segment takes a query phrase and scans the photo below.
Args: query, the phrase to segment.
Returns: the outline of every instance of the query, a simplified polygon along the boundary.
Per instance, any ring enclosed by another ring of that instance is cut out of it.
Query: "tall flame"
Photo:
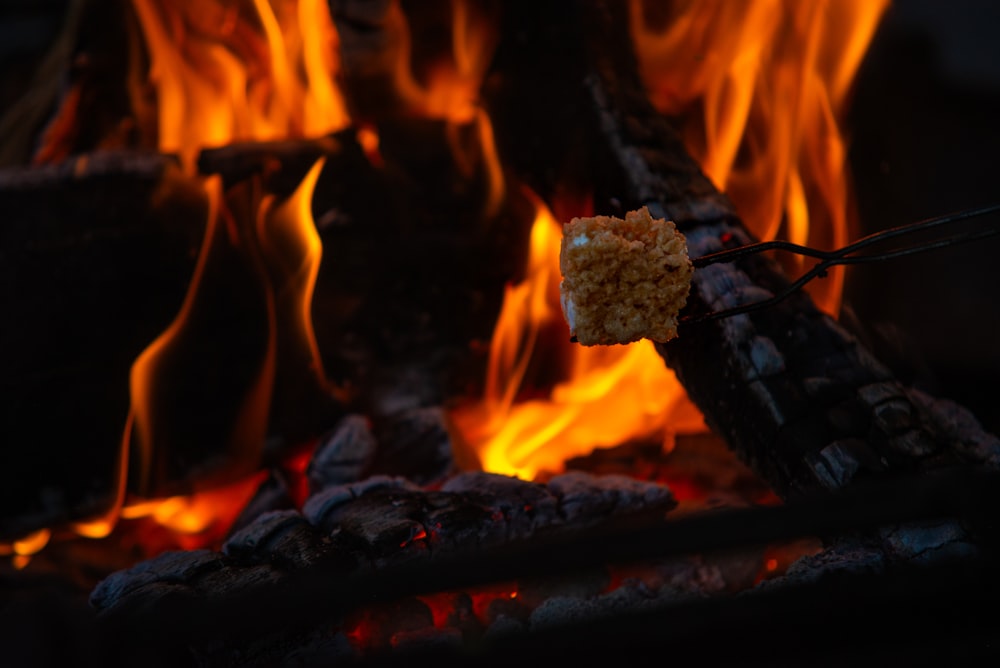
[[[546,205],[529,192],[537,211],[531,232],[528,276],[523,282],[508,287],[492,340],[483,401],[455,409],[450,416],[467,447],[474,450],[484,470],[531,479],[543,471],[559,471],[567,458],[588,453],[596,447],[620,444],[637,437],[670,437],[661,431],[669,424],[671,434],[704,430],[702,416],[686,398],[684,390],[648,340],[630,346],[602,347],[572,346],[567,352],[567,377],[554,385],[546,398],[519,401],[527,367],[538,352],[542,330],[555,329],[561,342],[570,340],[559,304],[559,248],[563,232]]]
[[[312,193],[324,162],[317,162],[292,196],[282,199],[260,192],[259,183],[248,183],[224,193],[220,177],[197,177],[196,157],[202,149],[240,140],[261,140],[320,135],[344,128],[349,118],[336,82],[337,37],[325,2],[318,0],[252,0],[233,3],[220,0],[132,0],[150,58],[149,80],[155,91],[155,122],[158,148],[179,155],[185,172],[202,184],[207,202],[205,236],[185,301],[173,323],[135,360],[131,376],[132,411],[125,429],[116,504],[106,515],[75,525],[77,533],[91,537],[107,536],[120,520],[148,519],[175,532],[186,548],[220,537],[260,482],[258,468],[282,366],[299,367],[320,386],[326,386],[309,310],[322,249],[311,213]],[[193,494],[148,500],[179,451],[201,478]],[[138,500],[125,498],[127,481],[141,493]]]
[[[843,126],[847,100],[858,67],[889,0],[819,0],[811,3],[794,0],[679,0],[666,6],[640,0],[630,0],[631,34],[642,74],[653,103],[661,112],[677,118],[689,150],[717,186],[728,194],[750,229],[761,239],[785,238],[797,243],[829,248],[846,244],[854,224]],[[832,312],[838,311],[844,273],[836,271],[830,280],[809,285],[819,305]]]
[[[324,0],[258,0],[234,2],[219,0],[132,0],[151,57],[149,78],[156,91],[156,118],[160,150],[177,153],[192,174],[195,160],[201,148],[220,146],[236,140],[265,140],[325,134],[346,126],[348,119],[345,104],[333,78],[337,70],[337,35]]]
[[[630,0],[630,28],[642,75],[657,109],[678,119],[689,150],[717,186],[729,194],[750,228],[763,240],[782,235],[797,243],[829,247],[847,242],[852,218],[843,119],[851,83],[888,0],[835,0],[808,3],[795,0],[682,0],[666,5]],[[572,348],[565,379],[555,385],[544,399],[519,399],[525,371],[537,351],[538,333],[558,320],[558,255],[560,228],[540,202],[531,242],[530,276],[521,284],[509,288],[493,338],[486,392],[480,403],[455,410],[454,425],[487,470],[533,478],[543,471],[561,470],[566,459],[600,447],[661,433],[669,440],[670,434],[705,430],[702,418],[649,342],[606,348]],[[818,304],[834,313],[839,308],[842,274],[813,289]]]
[[[654,3],[630,0],[630,28],[643,77],[658,110],[677,118],[690,151],[761,239],[783,236],[797,242],[828,247],[846,242],[851,221],[843,116],[853,76],[889,0],[681,0],[663,5],[656,17]],[[229,444],[226,451],[250,474],[262,449],[279,367],[290,357],[324,380],[308,313],[320,252],[309,205],[321,164],[317,164],[292,196],[284,201],[256,192],[224,193],[217,178],[201,179],[208,204],[205,238],[189,293],[175,322],[136,360],[132,376],[133,411],[125,430],[118,501],[109,516],[76,526],[81,535],[106,536],[120,519],[152,521],[191,538],[183,547],[220,535],[261,479],[258,475],[192,495],[137,501],[124,499],[125,473],[131,471],[148,481],[162,465],[156,443],[191,441],[164,404],[172,374],[191,353],[188,340],[219,304],[246,312],[254,326],[243,332],[255,353],[234,382],[241,388],[202,438]],[[132,0],[149,58],[148,86],[132,87],[139,121],[162,151],[178,154],[188,177],[196,177],[199,150],[239,140],[266,140],[326,134],[348,125],[348,113],[336,83],[338,38],[325,0]],[[565,376],[550,385],[544,398],[523,398],[529,370],[553,340],[569,340],[558,299],[560,225],[545,204],[529,193],[538,213],[532,227],[528,277],[509,288],[494,333],[483,400],[451,411],[456,431],[486,470],[529,477],[562,468],[566,459],[601,446],[704,429],[703,420],[649,341],[611,348],[570,346],[556,353]],[[457,164],[484,165],[490,186],[486,214],[498,209],[506,190],[489,120],[477,99],[493,38],[470,3],[452,0],[451,58],[422,79],[412,73],[410,34],[400,0],[388,0],[386,26],[402,37],[390,69],[397,96],[411,114],[446,121]],[[1,548],[23,564],[51,538],[47,530]],[[840,278],[820,284],[819,304],[834,312],[839,305]],[[359,135],[369,153],[378,153],[378,134],[364,127]],[[203,410],[181,394],[177,406]],[[150,90],[153,98],[148,117],[141,117]],[[237,271],[222,278],[222,264]]]
[[[479,5],[465,0],[452,0],[446,3],[450,10],[450,42],[443,54],[425,44],[414,43],[409,15],[399,0],[387,0],[380,28],[387,46],[382,53],[364,52],[365,79],[375,87],[388,84],[387,96],[391,102],[373,113],[402,114],[444,122],[450,149],[458,167],[470,178],[476,169],[482,169],[487,182],[488,194],[483,208],[486,219],[497,213],[504,197],[506,185],[494,142],[492,121],[479,102],[480,91],[495,45],[497,26],[481,13]],[[429,73],[415,73],[422,56],[430,60]],[[427,3],[420,6],[434,12],[440,9],[439,3]],[[375,143],[369,129],[362,137],[368,145]]]
[[[205,479],[230,483],[224,492],[216,488],[219,482],[202,484],[206,489],[188,497],[172,497],[160,502],[142,502],[124,507],[122,518],[150,517],[182,534],[199,533],[232,520],[260,479],[255,477],[266,438],[279,367],[302,369],[324,387],[325,379],[311,321],[311,298],[321,256],[320,242],[311,213],[312,194],[324,161],[315,164],[292,195],[282,201],[270,194],[260,201],[251,218],[228,212],[218,177],[205,181],[211,205],[202,251],[186,300],[173,324],[137,358],[132,371],[133,410],[123,450],[139,452],[138,483],[152,486],[167,457],[179,450],[188,453],[186,465],[203,453],[226,453],[219,472],[201,472]],[[113,525],[114,517],[78,527],[86,536],[106,533]],[[258,341],[253,347],[236,346],[241,354],[231,357],[223,351],[234,346],[233,335]],[[220,326],[220,315],[238,326]],[[185,418],[199,416],[191,423]]]

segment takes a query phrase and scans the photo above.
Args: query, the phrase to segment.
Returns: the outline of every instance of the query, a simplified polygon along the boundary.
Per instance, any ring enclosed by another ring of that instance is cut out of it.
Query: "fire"
[[[181,548],[197,547],[221,538],[260,482],[259,460],[267,433],[277,367],[279,363],[305,367],[321,387],[325,382],[309,311],[321,250],[309,204],[323,163],[318,161],[292,196],[282,199],[258,191],[256,184],[227,193],[218,177],[198,177],[196,161],[199,151],[239,140],[263,140],[324,135],[348,124],[346,108],[336,83],[338,38],[323,0],[254,0],[250,2],[133,0],[149,57],[148,81],[155,93],[150,118],[142,119],[142,86],[133,91],[140,122],[155,125],[158,149],[179,155],[185,172],[203,185],[207,224],[199,258],[185,301],[172,325],[135,360],[131,379],[132,411],[125,426],[116,501],[105,515],[73,525],[79,536],[105,538],[125,519],[141,534],[158,525],[173,533]],[[171,452],[187,453],[180,458],[218,458],[220,445],[224,460],[199,463],[201,478],[187,494],[156,498],[171,482]],[[238,334],[244,358],[227,354]],[[241,329],[217,327],[227,317]],[[135,499],[125,489],[139,490]]]
[[[303,366],[315,373],[320,384],[325,383],[309,311],[321,250],[309,206],[323,160],[315,164],[295,192],[284,201],[266,195],[248,221],[227,211],[218,178],[205,181],[211,204],[202,251],[185,303],[173,324],[137,358],[132,371],[133,410],[123,450],[126,461],[130,451],[138,453],[138,487],[155,489],[170,454],[179,451],[214,453],[222,443],[225,460],[214,465],[222,470],[208,472],[195,494],[125,504],[119,516],[125,519],[146,517],[183,535],[196,535],[203,541],[209,528],[228,527],[259,483],[260,456],[266,438],[278,362]],[[219,328],[214,315],[227,311],[243,329],[256,320],[261,338],[257,359],[231,358],[228,363],[221,352],[206,359],[202,356],[206,345],[221,351],[232,345],[232,328]],[[267,278],[263,285],[253,281],[254,275],[247,272],[248,284],[228,279],[248,261],[245,247],[257,244],[262,251],[256,279]],[[117,518],[113,512],[108,518],[77,526],[84,535],[99,536],[111,531]],[[243,313],[229,310],[224,304],[245,302],[247,292],[259,308]],[[184,415],[210,416],[185,424]],[[219,375],[225,377],[222,387],[214,387]],[[250,366],[251,373],[242,377],[240,368]],[[194,387],[209,388],[205,394]]]
[[[387,78],[393,95],[399,98],[394,104],[409,113],[423,118],[446,119],[456,124],[472,122],[481,112],[478,102],[479,90],[495,44],[495,26],[491,25],[488,17],[480,15],[475,4],[461,0],[453,0],[449,6],[451,26],[449,53],[438,53],[425,44],[414,43],[409,16],[399,0],[388,0],[382,20],[382,28],[390,45],[383,52],[366,54],[365,69],[374,70],[370,78]],[[431,14],[442,8],[439,3],[426,4]],[[428,69],[419,74],[414,69]]]
[[[562,228],[547,207],[534,196],[537,213],[531,234],[528,276],[523,282],[509,287],[493,335],[483,401],[454,410],[451,417],[464,442],[475,451],[484,470],[532,479],[542,471],[559,471],[566,459],[592,451],[596,447],[619,444],[635,438],[660,434],[667,424],[672,433],[704,430],[702,417],[688,400],[682,387],[648,340],[629,346],[603,347],[568,347],[568,377],[554,384],[546,398],[519,401],[528,365],[539,352],[538,343],[543,330],[555,328],[561,341],[569,342],[569,330],[563,320],[559,303],[559,250]]]
[[[219,0],[132,0],[150,58],[149,81],[155,89],[155,111],[145,124],[156,125],[159,149],[178,154],[189,173],[194,173],[197,154],[204,147],[216,147],[238,140],[265,140],[322,135],[347,126],[348,112],[334,78],[337,71],[337,36],[325,0],[256,0],[236,3]],[[141,90],[133,92],[135,99],[144,96]]]
[[[454,0],[421,3],[420,9],[440,22],[433,24],[436,31],[448,24],[448,37],[441,45],[437,39],[413,40],[412,15],[399,0],[387,0],[380,18],[378,50],[373,52],[369,44],[352,46],[354,68],[363,82],[362,100],[356,102],[362,116],[369,115],[378,118],[398,116],[437,120],[444,123],[447,141],[457,166],[470,178],[480,170],[485,178],[488,192],[483,209],[483,218],[488,219],[495,215],[503,202],[506,186],[500,161],[494,143],[492,120],[480,104],[480,91],[496,43],[497,31],[496,17],[487,12],[482,3]],[[363,124],[358,137],[374,164],[379,164],[377,129]],[[375,100],[374,106],[370,106],[369,96]]]
[[[888,2],[864,0],[806,3],[784,0],[749,2],[685,0],[667,5],[654,17],[652,3],[630,0],[630,28],[641,71],[654,105],[663,113],[678,118],[689,150],[718,187],[729,194],[750,228],[763,240],[782,236],[796,243],[832,248],[847,242],[852,221],[843,119],[851,81]],[[534,356],[541,329],[559,325],[558,282],[559,226],[540,202],[531,240],[530,276],[519,285],[510,287],[493,336],[486,391],[480,403],[454,411],[455,426],[486,470],[532,478],[544,471],[560,471],[566,459],[605,446],[662,433],[668,445],[670,434],[704,430],[703,420],[649,342],[602,349],[572,348],[566,378],[555,384],[545,398],[519,400],[525,371]],[[819,306],[837,312],[844,278],[839,272],[813,290]]]
[[[759,239],[781,238],[826,249],[846,244],[854,226],[844,130],[844,116],[853,78],[889,0],[829,0],[809,3],[792,0],[757,0],[753,2],[731,2],[720,0],[682,0],[661,6],[642,0],[630,0],[631,33],[642,75],[656,109],[677,119],[688,149],[716,185],[730,196],[743,219]],[[829,280],[809,286],[819,305],[834,313],[838,310],[844,275],[837,271]]]
[[[316,164],[293,195],[282,200],[253,181],[225,191],[220,178],[197,175],[198,152],[237,141],[319,136],[344,128],[351,120],[337,81],[339,39],[324,0],[132,0],[149,68],[133,63],[130,92],[140,131],[149,146],[179,156],[185,176],[203,185],[206,205],[205,236],[189,291],[174,323],[136,359],[130,380],[132,411],[124,430],[117,498],[108,515],[75,525],[78,535],[101,537],[130,522],[141,535],[163,527],[186,550],[221,538],[260,482],[259,466],[281,368],[304,368],[321,387],[326,384],[308,310],[322,251],[309,205],[323,163]],[[654,13],[652,3],[630,0],[631,32],[644,80],[657,109],[677,119],[690,151],[761,239],[781,237],[826,248],[846,242],[851,222],[843,115],[853,77],[888,0],[840,0],[827,2],[679,0]],[[535,206],[526,279],[509,287],[493,334],[483,399],[450,412],[457,437],[485,470],[528,478],[560,470],[568,458],[634,439],[660,438],[668,448],[673,434],[705,430],[703,419],[650,343],[590,348],[572,345],[559,305],[559,247],[562,228],[547,204],[528,192]],[[400,0],[388,0],[385,27],[397,39],[380,64],[403,113],[444,122],[455,161],[470,174],[484,172],[489,186],[482,218],[491,219],[508,194],[490,120],[477,99],[496,38],[495,27],[468,2],[452,1],[450,54],[416,75],[410,29]],[[203,484],[187,493],[169,491],[171,450],[197,456],[215,444],[223,461],[203,461]],[[225,362],[231,341],[214,326],[222,312],[242,323],[240,340],[253,354]],[[51,539],[45,529],[0,549],[22,565]],[[377,118],[358,122],[358,139],[375,167],[381,164]],[[819,283],[818,302],[832,312],[838,308],[842,278]],[[555,379],[539,391],[530,375],[539,365],[558,368]],[[232,392],[217,405],[212,378],[220,369]],[[200,366],[206,347],[223,365],[213,370]],[[207,415],[208,424],[186,418]]]

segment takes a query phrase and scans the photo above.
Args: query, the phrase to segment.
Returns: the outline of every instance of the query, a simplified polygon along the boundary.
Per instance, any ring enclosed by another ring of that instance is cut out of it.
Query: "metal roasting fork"
[[[815,278],[824,277],[830,267],[837,265],[849,265],[875,262],[924,252],[970,242],[1000,234],[1000,226],[965,232],[880,252],[858,255],[854,254],[890,240],[950,225],[965,220],[1000,211],[1000,203],[988,206],[960,211],[889,229],[866,236],[840,249],[824,251],[780,240],[761,242],[713,253],[692,259],[695,270],[715,264],[732,262],[748,256],[771,250],[779,250],[819,259],[815,265],[781,292],[767,299],[722,310],[696,315],[681,316],[677,323],[684,326],[717,320],[770,307],[786,298]]]

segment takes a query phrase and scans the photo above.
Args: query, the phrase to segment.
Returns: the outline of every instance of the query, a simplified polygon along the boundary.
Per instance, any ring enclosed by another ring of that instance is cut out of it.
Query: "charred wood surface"
[[[862,480],[969,464],[995,468],[1000,462],[1000,440],[980,427],[969,411],[943,399],[931,398],[902,383],[832,316],[820,310],[803,290],[773,308],[682,329],[677,340],[656,347],[669,367],[675,371],[711,427],[785,498],[816,490],[841,488]],[[558,174],[550,171],[564,162],[589,166],[582,182],[592,184],[596,214],[618,214],[646,205],[656,214],[675,220],[686,236],[692,258],[755,241],[726,197],[706,178],[667,119],[652,108],[639,79],[620,3],[554,3],[549,19],[534,19],[533,9],[512,4],[497,68],[493,103],[500,116],[497,133],[502,147],[510,150],[522,174],[548,198],[558,195]],[[790,277],[770,258],[755,255],[740,262],[697,269],[686,313],[696,315],[768,298],[789,285]],[[582,145],[550,137],[553,119],[578,118],[589,131]],[[524,80],[513,75],[526,69],[563,75]],[[531,161],[537,153],[554,154],[550,161]],[[509,111],[515,100],[535,100]],[[556,21],[555,14],[576,19]]]
[[[91,600],[96,609],[110,612],[139,601],[143,606],[155,600],[166,584],[210,597],[224,597],[229,585],[219,588],[217,578],[247,589],[262,576],[264,566],[272,572],[267,578],[280,578],[305,568],[334,569],[326,574],[343,578],[371,568],[378,570],[410,563],[484,554],[508,544],[596,526],[613,519],[661,516],[677,504],[667,486],[640,482],[621,476],[593,476],[581,473],[564,474],[544,485],[487,473],[466,473],[452,477],[438,491],[426,490],[403,478],[378,475],[359,482],[327,488],[311,496],[300,512],[295,509],[266,511],[234,533],[218,553],[207,550],[168,553],[111,575],[94,590]],[[227,571],[206,584],[203,574]]]
[[[346,388],[356,409],[372,415],[388,415],[401,409],[438,405],[446,397],[481,381],[482,357],[502,302],[504,286],[522,277],[533,210],[515,189],[495,202],[496,175],[490,171],[476,124],[397,115],[377,119],[378,149],[363,149],[355,127],[315,139],[239,143],[201,152],[198,163],[201,172],[220,175],[227,184],[258,177],[268,192],[289,195],[316,160],[324,160],[312,203],[312,212],[323,247],[323,256],[311,305],[316,338],[328,375]]]
[[[409,640],[432,639],[473,640],[487,631],[483,621],[472,618],[451,621],[446,632],[435,630],[427,603],[414,596],[448,591],[457,598],[456,613],[461,615],[463,588],[498,584],[518,593],[518,600],[501,596],[486,617],[501,626],[512,615],[526,623],[534,611],[543,626],[545,615],[555,616],[558,596],[597,598],[608,588],[610,574],[584,550],[576,554],[576,568],[565,572],[560,563],[537,559],[549,542],[580,535],[581,531],[662,516],[677,504],[667,487],[619,476],[562,475],[543,485],[481,472],[454,476],[437,490],[426,490],[401,477],[376,476],[355,483],[328,488],[311,496],[301,512],[293,509],[264,512],[232,535],[220,551],[202,550],[165,553],[108,577],[94,589],[89,600],[100,615],[101,630],[116,634],[128,629],[145,628],[158,652],[187,647],[225,657],[257,653],[266,658],[291,643],[311,651],[317,644],[342,643],[346,653],[399,646],[407,629],[422,631]],[[685,562],[662,568],[661,577],[672,575],[678,582],[666,588],[674,595],[703,594],[702,581],[724,586],[720,578],[694,574],[714,567]],[[230,610],[219,617],[243,629],[220,636],[195,619],[216,606]],[[517,549],[531,548],[539,565],[569,577],[546,580],[533,579]],[[637,584],[616,593],[617,606],[651,604],[649,592]],[[370,625],[376,635],[352,646],[345,637],[356,624]],[[312,593],[301,599],[303,584]]]
[[[607,623],[619,630],[602,641],[621,649],[622,626],[647,614],[702,620],[693,626],[643,626],[642,641],[687,641],[691,632],[738,633],[741,627],[727,616],[748,606],[759,612],[782,610],[789,598],[819,596],[826,603],[842,586],[854,593],[840,600],[854,611],[853,599],[863,594],[892,618],[908,615],[895,585],[968,597],[978,589],[953,590],[949,573],[985,568],[998,546],[996,521],[987,509],[996,506],[996,475],[955,472],[859,485],[852,490],[806,495],[783,506],[721,510],[662,520],[674,501],[665,488],[624,478],[569,474],[544,485],[480,473],[459,475],[437,491],[423,490],[402,478],[378,477],[315,494],[302,513],[292,510],[265,513],[232,536],[221,553],[203,551],[168,553],[111,576],[94,590],[91,601],[100,613],[100,631],[108,637],[130,638],[141,628],[146,649],[206,652],[222,657],[270,657],[290,646],[309,652],[335,644],[351,658],[404,657],[427,640],[493,656],[506,641],[531,646],[552,632]],[[914,559],[901,563],[860,542],[799,562],[785,577],[751,589],[716,581],[708,554],[738,554],[756,542],[914,522],[930,526],[940,517],[959,516],[989,537],[987,552],[961,560],[936,560],[916,570]],[[518,591],[517,600],[501,597],[491,605],[486,622],[462,619],[463,597],[490,583]],[[609,588],[608,564],[651,563],[659,585],[644,584],[642,577]],[[442,627],[434,624],[426,595],[445,593],[454,615]],[[860,640],[842,619],[823,633],[845,630],[845,639]]]
[[[801,290],[775,307],[680,329],[678,338],[656,348],[705,416],[707,424],[785,500],[818,491],[847,488],[864,482],[966,466],[995,470],[1000,463],[1000,439],[984,430],[968,410],[946,399],[931,397],[901,381],[852,334]],[[591,195],[596,214],[619,215],[646,205],[656,215],[674,220],[686,236],[692,258],[757,241],[725,195],[717,190],[689,155],[669,119],[653,109],[641,83],[627,30],[629,24],[623,3],[566,3],[547,4],[543,17],[531,3],[510,4],[487,98],[497,116],[497,140],[522,177],[549,201]],[[765,299],[783,290],[792,280],[775,260],[759,255],[736,262],[696,270],[686,313],[696,315]],[[906,561],[967,555],[978,538],[956,519],[936,526],[895,524],[868,535],[868,544],[888,557]]]

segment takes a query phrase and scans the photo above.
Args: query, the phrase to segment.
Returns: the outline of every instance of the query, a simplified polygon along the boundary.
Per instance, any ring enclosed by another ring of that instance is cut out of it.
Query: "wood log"
[[[985,431],[966,408],[906,386],[833,316],[820,310],[802,290],[772,308],[681,329],[679,338],[655,347],[705,416],[707,424],[785,500],[820,490],[836,490],[860,483],[961,466],[996,468],[1000,463],[1000,439]],[[548,199],[565,193],[567,172],[578,195],[591,193],[596,213],[617,215],[646,205],[656,215],[674,220],[686,236],[692,258],[756,241],[726,197],[715,188],[688,154],[668,119],[654,110],[642,86],[627,32],[628,21],[622,4],[598,2],[579,5],[567,2],[547,5],[544,13],[529,3],[510,3],[488,99],[495,114],[499,146],[513,160],[517,173]],[[767,298],[789,286],[790,278],[774,259],[758,255],[735,263],[696,270],[686,313],[696,315]],[[900,560],[967,553],[977,539],[957,519],[934,531],[923,525],[885,527],[868,538],[882,552]],[[574,133],[556,132],[562,127],[577,128]]]
[[[1000,463],[1000,440],[981,429],[969,412],[945,400],[928,398],[902,383],[831,315],[820,311],[803,290],[778,305],[762,311],[684,328],[676,340],[656,347],[716,431],[784,498],[820,489],[838,489],[862,480],[965,464],[995,467]],[[513,156],[519,173],[549,199],[558,191],[552,165],[577,164],[579,187],[590,185],[597,214],[617,214],[647,205],[654,214],[674,220],[686,235],[692,257],[755,241],[726,197],[705,177],[666,118],[653,109],[640,82],[622,5],[598,2],[579,6],[555,2],[541,18],[535,8],[516,2],[508,8],[506,34],[497,58],[491,108],[497,110],[497,141]],[[694,315],[767,298],[791,283],[788,275],[771,258],[755,256],[736,263],[697,269],[686,313]],[[554,124],[564,125],[569,117],[579,119],[587,139],[552,137]],[[522,71],[540,72],[537,79],[513,76]],[[551,157],[540,165],[531,160],[539,152]]]
[[[107,507],[114,498],[123,430],[129,409],[128,374],[135,357],[169,324],[180,305],[191,274],[204,220],[197,214],[198,200],[179,180],[164,181],[173,166],[172,158],[151,153],[109,152],[82,156],[56,165],[7,169],[0,173],[0,207],[3,233],[0,239],[0,278],[5,326],[0,329],[0,348],[4,402],[0,419],[3,445],[0,449],[0,539],[10,540],[41,527],[84,518]],[[169,206],[157,209],[153,203],[168,191],[174,193]]]
[[[474,124],[451,124],[441,120],[395,116],[378,119],[378,151],[368,154],[360,145],[355,127],[314,139],[238,143],[201,152],[198,164],[203,173],[219,174],[228,185],[258,175],[268,193],[289,194],[316,160],[324,159],[311,208],[324,249],[311,310],[318,344],[328,374],[347,388],[357,410],[368,415],[391,414],[401,409],[440,404],[445,396],[480,382],[485,361],[471,349],[484,349],[502,302],[504,285],[522,278],[533,210],[515,189],[496,210],[489,210],[491,178]],[[454,152],[455,141],[465,145],[467,165]]]
[[[263,651],[287,645],[289,633],[322,633],[326,639],[349,630],[350,614],[381,601],[402,605],[421,592],[432,593],[449,581],[457,588],[495,581],[496,576],[510,577],[526,598],[517,604],[525,615],[548,598],[580,585],[580,577],[552,581],[546,590],[537,578],[521,577],[511,565],[525,566],[534,561],[549,569],[559,564],[537,558],[548,542],[578,536],[582,530],[661,517],[677,504],[667,486],[620,477],[568,473],[543,484],[476,472],[457,475],[432,492],[401,478],[377,475],[360,482],[326,488],[311,497],[302,510],[266,511],[233,534],[219,552],[201,550],[166,553],[111,575],[96,587],[89,598],[107,627],[148,628],[154,645],[170,649],[176,642],[208,650],[217,642],[184,620],[204,604],[227,606],[242,599],[241,610],[255,609],[247,632],[229,636],[221,650],[243,652],[253,636],[270,639]],[[291,591],[308,581],[317,595],[321,588],[345,589],[342,595],[310,597],[289,617],[284,601],[280,603],[282,622],[276,624],[269,608],[282,591]],[[589,593],[597,596],[609,582],[605,564],[590,560],[590,553],[582,549],[577,556],[589,562],[583,581]],[[509,548],[530,547],[536,555],[523,557],[498,570]],[[677,570],[698,568],[692,561],[668,567],[682,580]],[[724,578],[703,578],[705,583],[723,583]],[[385,633],[393,622],[385,621],[378,632]],[[699,579],[692,576],[688,581],[694,588]]]
[[[223,609],[214,617],[204,614],[217,608],[201,599],[185,598],[202,633],[190,644],[189,622],[144,612],[113,625],[97,618],[84,604],[51,588],[40,594],[37,586],[6,586],[5,604],[0,611],[0,639],[14,665],[63,665],[87,658],[106,666],[151,665],[272,665],[293,661],[302,666],[345,665],[362,666],[487,666],[501,668],[523,661],[582,664],[595,660],[646,665],[651,657],[694,656],[713,664],[749,663],[791,667],[819,663],[871,665],[889,655],[910,665],[954,661],[957,655],[975,664],[994,665],[998,657],[995,640],[998,617],[995,601],[1000,581],[993,563],[981,562],[903,569],[807,582],[797,589],[775,589],[748,596],[689,598],[675,605],[651,606],[624,615],[621,609],[636,609],[623,597],[617,614],[554,624],[525,633],[521,628],[510,604],[497,605],[492,634],[468,633],[470,641],[411,644],[404,641],[435,630],[411,621],[428,622],[428,607],[419,608],[420,599],[408,599],[403,606],[380,606],[387,620],[394,608],[399,618],[411,620],[408,630],[394,634],[391,647],[359,658],[347,637],[326,627],[317,633],[295,633],[288,619],[277,614],[265,632],[255,637],[243,625],[261,610],[281,610],[279,605],[252,610],[248,616]],[[293,593],[279,585],[268,592],[295,612],[313,604],[314,599],[280,595]],[[444,624],[454,629],[473,613],[472,600],[459,594],[455,599],[455,616]],[[797,630],[780,640],[766,641],[783,627]],[[61,643],[51,643],[54,626],[64,633]],[[639,602],[648,592],[639,591],[633,600]]]
[[[182,646],[229,655],[315,647],[349,631],[355,640],[343,649],[366,652],[354,658],[405,657],[409,648],[397,644],[397,631],[422,628],[430,596],[446,594],[442,602],[460,612],[462,596],[493,591],[497,585],[518,591],[517,600],[498,601],[493,614],[470,631],[455,617],[444,624],[450,641],[466,651],[494,652],[501,638],[530,644],[553,630],[579,628],[598,622],[618,625],[648,613],[700,619],[716,633],[739,633],[742,627],[729,616],[747,605],[764,612],[777,602],[846,588],[869,597],[891,618],[909,613],[893,606],[899,587],[952,593],[954,571],[985,573],[989,555],[914,569],[912,559],[904,569],[880,552],[857,545],[850,554],[828,552],[797,568],[789,584],[755,588],[724,580],[733,565],[713,561],[711,554],[741,555],[758,542],[897,524],[947,513],[985,524],[996,547],[996,522],[985,509],[996,505],[996,475],[955,472],[857,485],[854,489],[804,496],[783,506],[733,509],[662,519],[674,502],[665,488],[617,476],[597,477],[575,472],[557,477],[545,485],[482,473],[461,474],[436,491],[423,490],[402,478],[379,477],[314,494],[301,513],[291,510],[266,513],[232,536],[221,553],[206,550],[169,553],[112,575],[94,590],[92,599],[107,637],[132,638],[141,630],[147,650],[166,651]],[[639,641],[645,644],[687,637],[683,627],[646,627]],[[645,564],[647,571],[631,570],[633,581],[609,590],[608,565]],[[855,626],[841,619],[824,634]],[[370,623],[358,636],[358,613]],[[707,604],[714,617],[701,618]]]
[[[206,203],[198,184],[181,176],[173,157],[143,152],[100,152],[45,166],[11,168],[0,174],[0,201],[8,214],[4,246],[8,312],[20,326],[5,330],[5,349],[10,356],[4,379],[19,400],[6,406],[10,442],[30,442],[36,427],[55,415],[60,428],[44,439],[47,449],[11,452],[7,471],[51,469],[37,480],[19,478],[4,487],[16,501],[3,505],[15,525],[0,533],[10,539],[48,525],[91,514],[109,501],[128,403],[128,371],[136,356],[171,322],[184,296],[203,235]],[[479,382],[485,346],[469,345],[488,339],[501,304],[504,285],[521,277],[532,210],[516,193],[497,212],[482,213],[488,187],[483,164],[465,173],[448,146],[458,136],[439,121],[393,119],[381,125],[381,163],[373,166],[351,130],[318,139],[238,144],[202,152],[198,166],[207,174],[220,174],[234,201],[257,178],[265,190],[281,196],[291,193],[318,158],[326,161],[313,201],[314,217],[325,249],[314,294],[313,312],[319,349],[330,378],[351,388],[350,397],[363,413],[390,416],[402,410],[439,404],[446,394]],[[293,373],[278,393],[264,464],[271,464],[292,448],[332,427],[340,409]],[[181,493],[190,485],[181,468],[205,457],[199,439],[192,437],[186,450],[158,455],[167,474],[153,486],[163,494]],[[90,444],[78,454],[102,473],[75,476],[88,468],[70,455],[64,465],[42,465],[48,450],[75,439]],[[233,339],[247,343],[238,318],[230,318]],[[78,485],[101,497],[99,502],[82,504]],[[70,498],[44,501],[36,497],[57,495],[66,482]],[[190,414],[182,422],[195,425],[203,416]],[[146,308],[156,311],[148,322]]]

